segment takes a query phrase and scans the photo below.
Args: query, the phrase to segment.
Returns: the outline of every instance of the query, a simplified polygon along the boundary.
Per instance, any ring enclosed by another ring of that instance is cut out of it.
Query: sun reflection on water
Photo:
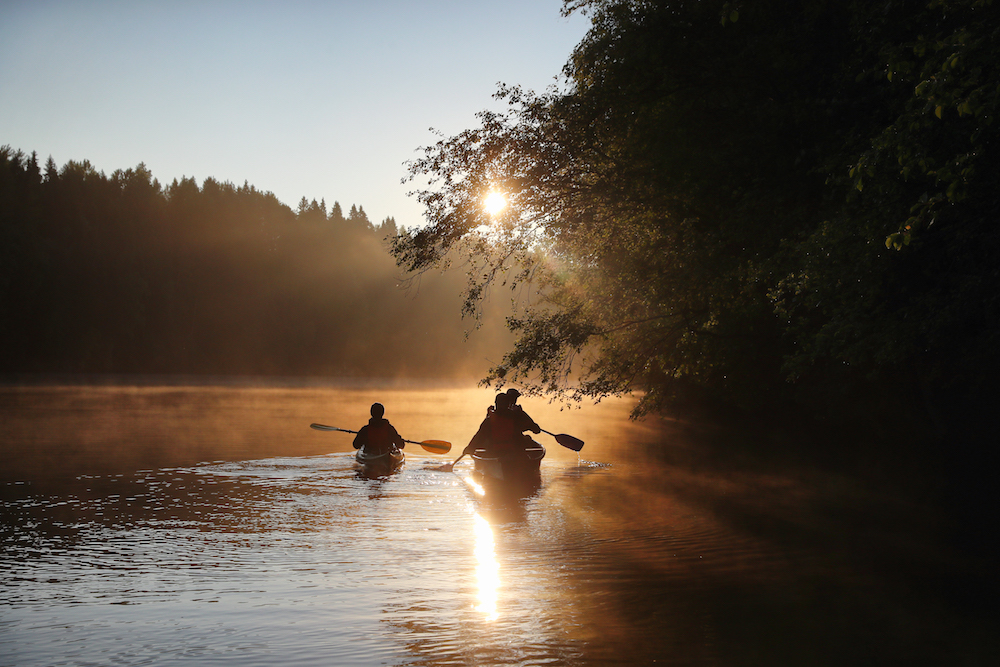
[[[476,574],[479,587],[479,604],[475,607],[476,611],[483,613],[486,621],[494,621],[498,618],[497,601],[500,584],[499,571],[499,565],[495,553],[493,532],[489,522],[476,513],[474,517],[475,547],[475,554],[477,561]]]
[[[484,497],[486,492],[484,487],[470,476],[465,476],[463,480],[470,488],[470,489],[480,497]]]

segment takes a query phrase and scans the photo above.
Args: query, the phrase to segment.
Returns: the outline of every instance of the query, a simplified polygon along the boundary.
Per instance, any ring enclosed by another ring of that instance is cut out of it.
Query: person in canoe
[[[535,443],[531,438],[522,432],[526,431],[530,431],[538,435],[541,431],[540,427],[534,421],[523,409],[521,405],[517,404],[517,400],[521,395],[519,391],[513,388],[509,388],[506,392],[509,402],[509,409],[518,428],[525,448],[535,447]]]
[[[520,392],[514,388],[510,388],[505,392],[509,399],[509,409],[512,411],[521,415],[518,419],[527,426],[521,430],[529,430],[536,434],[540,433],[540,428],[524,411],[522,406],[517,403],[518,398],[521,396]]]
[[[533,440],[522,432],[529,431],[540,434],[540,428],[520,407],[512,409],[512,400],[509,392],[496,395],[494,406],[488,408],[486,417],[464,452],[469,453],[480,448],[499,456],[535,446]]]
[[[489,449],[491,444],[491,434],[490,419],[496,410],[496,404],[500,402],[500,398],[502,394],[497,394],[494,405],[488,406],[485,417],[477,431],[463,451],[462,457],[472,454],[477,449]]]
[[[384,405],[375,402],[370,408],[371,418],[368,423],[359,430],[353,442],[353,448],[358,449],[365,448],[366,453],[373,455],[383,454],[391,449],[394,444],[397,449],[402,450],[405,446],[405,442],[388,420],[384,419]]]

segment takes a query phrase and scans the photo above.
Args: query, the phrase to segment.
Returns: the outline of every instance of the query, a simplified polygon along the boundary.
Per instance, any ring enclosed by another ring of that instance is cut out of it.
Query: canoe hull
[[[510,482],[528,480],[540,476],[540,464],[546,453],[544,447],[536,445],[514,453],[510,455],[498,457],[489,455],[486,450],[478,449],[473,452],[472,456],[475,466],[474,470],[476,474],[486,480]]]

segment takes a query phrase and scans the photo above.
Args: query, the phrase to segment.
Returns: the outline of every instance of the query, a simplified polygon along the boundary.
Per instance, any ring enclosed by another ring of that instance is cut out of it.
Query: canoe
[[[529,480],[540,475],[540,464],[545,455],[546,451],[540,444],[534,442],[534,446],[499,457],[488,454],[486,450],[480,449],[475,450],[472,455],[475,473],[488,480],[506,481]]]
[[[361,465],[366,472],[386,474],[394,471],[400,467],[404,461],[405,457],[404,453],[400,450],[394,447],[384,453],[372,455],[368,453],[365,447],[363,447],[356,452],[356,462]]]

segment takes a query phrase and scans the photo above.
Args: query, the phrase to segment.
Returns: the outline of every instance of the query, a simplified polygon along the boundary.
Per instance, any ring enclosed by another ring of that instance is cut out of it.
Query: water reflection
[[[486,488],[470,475],[463,475],[461,478],[472,491],[475,494],[481,498],[486,496]]]
[[[636,443],[648,441],[650,425],[630,426],[617,406],[608,417],[532,412],[548,429],[571,432],[587,441],[586,458],[553,446],[538,483],[526,488],[474,487],[463,479],[471,462],[454,473],[440,470],[440,458],[416,450],[402,471],[385,479],[359,479],[349,442],[307,428],[315,420],[346,424],[354,403],[367,409],[375,395],[332,391],[135,391],[104,389],[21,395],[18,414],[0,413],[0,451],[26,450],[29,463],[5,469],[8,482],[0,486],[0,663],[30,667],[57,664],[207,664],[228,661],[254,667],[280,662],[295,665],[559,665],[648,664],[698,665],[989,664],[1000,632],[994,619],[950,607],[915,583],[948,567],[971,573],[961,560],[941,557],[912,525],[921,515],[863,490],[821,478],[682,465],[684,441],[660,443],[673,461],[639,461]],[[413,435],[462,441],[462,418],[478,401],[431,392],[391,397]],[[152,432],[164,458],[123,472],[117,464],[103,470],[84,452],[130,450],[124,461],[146,460]],[[269,450],[266,458],[247,455],[248,423],[257,429],[253,446]],[[195,461],[176,466],[168,442]],[[276,450],[298,438],[308,453]],[[34,457],[32,448],[44,431],[49,439]]]
[[[476,574],[479,591],[479,603],[475,609],[484,615],[486,621],[495,621],[498,616],[497,600],[500,587],[499,564],[496,557],[493,530],[488,521],[478,514],[474,514],[475,556],[477,561]]]

